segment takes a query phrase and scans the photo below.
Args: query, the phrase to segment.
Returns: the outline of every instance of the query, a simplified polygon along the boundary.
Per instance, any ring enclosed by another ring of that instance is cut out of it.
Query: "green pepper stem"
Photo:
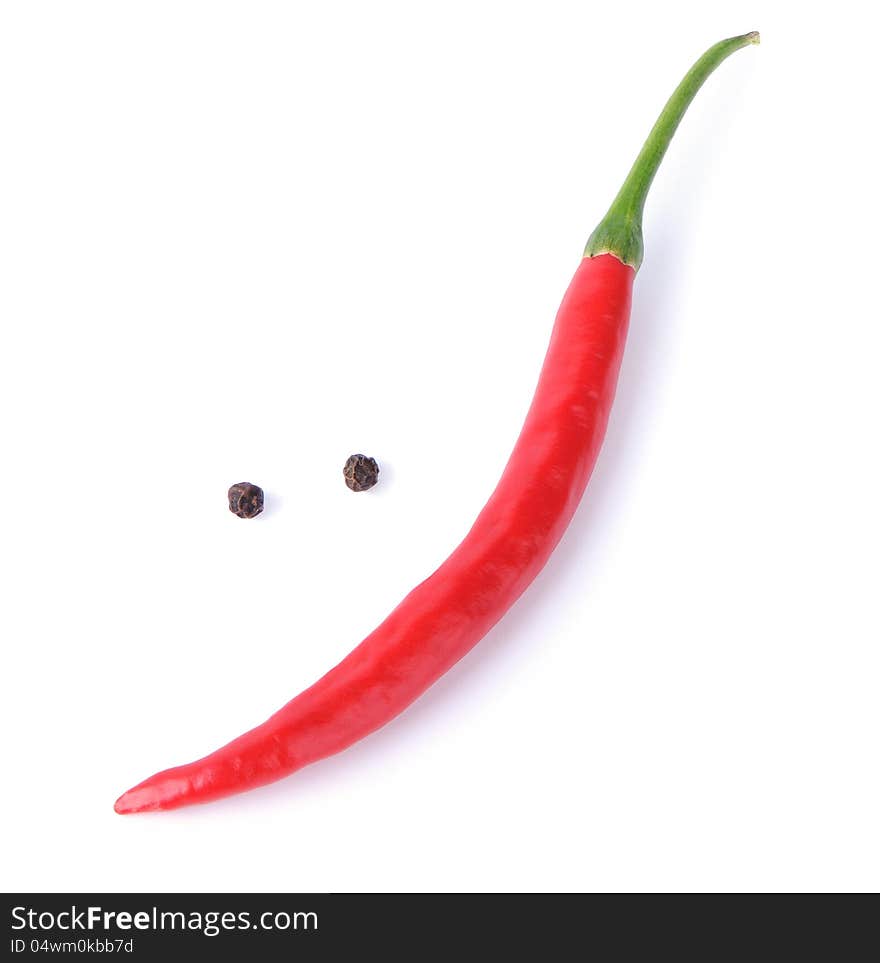
[[[709,48],[690,69],[667,102],[606,215],[591,235],[583,256],[588,257],[610,252],[638,271],[643,255],[642,220],[645,201],[650,186],[680,121],[698,91],[709,76],[727,57],[740,48],[761,42],[758,32],[752,32],[724,40]]]

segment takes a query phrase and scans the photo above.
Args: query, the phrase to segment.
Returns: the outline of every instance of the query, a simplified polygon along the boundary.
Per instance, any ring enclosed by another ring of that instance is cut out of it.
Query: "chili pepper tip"
[[[177,770],[173,769],[160,772],[143,781],[120,796],[114,804],[115,811],[121,815],[175,808],[185,797],[190,786],[186,778],[182,778]]]
[[[134,790],[130,790],[119,797],[114,804],[114,809],[117,814],[127,814],[139,811],[137,800],[137,795]]]
[[[162,808],[162,800],[160,795],[153,786],[139,785],[129,790],[118,798],[114,805],[115,812],[122,815],[152,811]]]

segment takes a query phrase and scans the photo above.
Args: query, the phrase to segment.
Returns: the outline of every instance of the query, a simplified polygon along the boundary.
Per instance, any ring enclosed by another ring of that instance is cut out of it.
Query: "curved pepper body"
[[[156,774],[121,796],[114,808],[121,813],[166,809],[209,801],[275,781],[315,761],[341,751],[397,716],[477,643],[509,609],[543,567],[567,527],[585,489],[603,439],[623,353],[630,308],[632,283],[642,257],[642,213],[648,189],[683,115],[707,77],[733,52],[760,41],[757,31],[713,44],[691,67],[666,104],[607,213],[588,240],[585,256],[561,304],[535,395],[521,433],[497,488],[463,541],[433,575],[417,586],[373,633],[332,670],[260,726],[199,761]]]
[[[474,646],[499,621],[541,570],[565,531],[585,490],[604,436],[624,348],[635,270],[610,253],[583,259],[559,308],[539,382],[521,433],[497,487],[464,540],[432,575],[418,585],[369,636],[333,669],[261,725],[203,759],[156,774],[121,796],[114,808],[121,813],[166,809],[209,801],[275,781],[351,745],[396,717]]]

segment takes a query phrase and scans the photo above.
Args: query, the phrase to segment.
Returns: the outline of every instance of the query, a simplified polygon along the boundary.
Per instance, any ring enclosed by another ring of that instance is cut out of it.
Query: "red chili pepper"
[[[396,717],[474,646],[508,610],[543,567],[571,520],[590,477],[605,431],[624,347],[634,278],[642,257],[642,212],[647,191],[682,115],[709,74],[733,51],[760,40],[756,32],[717,43],[697,61],[667,103],[609,211],[589,240],[584,255],[559,309],[536,392],[521,433],[500,482],[465,539],[435,573],[416,587],[373,633],[332,670],[261,725],[201,760],[156,774],[122,795],[114,806],[118,813],[164,810],[212,800],[267,784],[353,744]]]

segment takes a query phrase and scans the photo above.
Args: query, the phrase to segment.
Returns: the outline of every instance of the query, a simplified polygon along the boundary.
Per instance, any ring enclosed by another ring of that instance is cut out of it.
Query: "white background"
[[[607,890],[876,889],[880,884],[877,375],[875,53],[864,4],[713,3],[107,3],[4,4],[0,29],[0,388],[2,407],[2,885],[11,890]],[[198,757],[260,721],[343,657],[464,535],[501,471],[530,399],[556,308],[582,250],[666,97],[695,57],[717,38],[760,28],[764,44],[739,52],[713,76],[683,123],[649,199],[629,344],[607,440],[584,504],[545,572],[500,626],[406,714],[353,749],[259,792],[175,813],[121,818],[111,808],[117,794],[157,770]],[[382,464],[381,486],[362,496],[345,489],[340,468],[351,451],[372,453]],[[247,478],[267,489],[267,512],[247,523],[226,511],[227,485]]]

